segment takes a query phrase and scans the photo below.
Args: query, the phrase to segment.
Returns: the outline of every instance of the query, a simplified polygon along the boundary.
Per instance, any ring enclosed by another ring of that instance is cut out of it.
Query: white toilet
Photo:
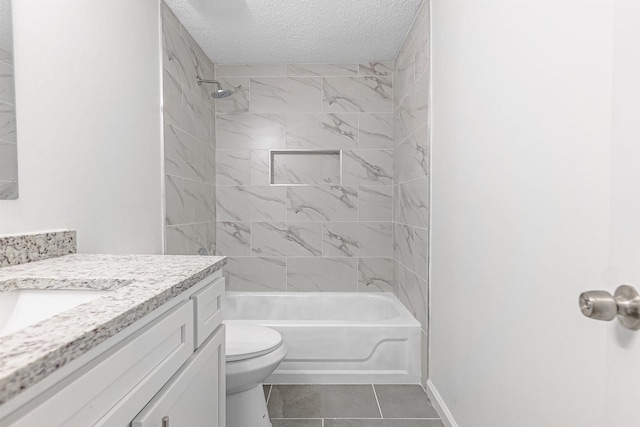
[[[280,334],[272,329],[256,325],[230,321],[225,321],[226,327],[226,411],[227,427],[271,427],[263,390],[262,383],[279,365],[286,355],[287,349]]]

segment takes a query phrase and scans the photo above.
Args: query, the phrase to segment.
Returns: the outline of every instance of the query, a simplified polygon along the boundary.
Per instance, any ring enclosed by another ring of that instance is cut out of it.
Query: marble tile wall
[[[393,135],[393,63],[316,64],[215,65],[216,79],[236,93],[231,97],[215,101],[216,123],[217,254],[230,257],[227,269],[229,290],[260,291],[393,291],[393,158],[395,141]],[[275,178],[282,183],[306,182],[311,185],[270,185],[269,158],[271,149],[312,150],[342,150],[342,165],[331,155],[279,155]]]
[[[215,124],[214,103],[210,93],[214,87],[207,85],[198,86],[196,79],[198,75],[205,79],[214,79],[214,65],[163,1],[162,16],[163,58],[163,105],[165,188],[165,254],[196,254],[203,249],[210,255],[215,254],[216,231],[215,172]]]
[[[421,323],[423,348],[422,355],[423,383],[428,379],[428,311],[429,201],[430,170],[429,113],[429,2],[425,1],[394,63],[393,125],[394,129],[393,160],[393,274],[397,296]]]
[[[0,48],[0,200],[5,199],[18,199],[18,173],[17,150],[16,116],[13,53],[6,49]]]

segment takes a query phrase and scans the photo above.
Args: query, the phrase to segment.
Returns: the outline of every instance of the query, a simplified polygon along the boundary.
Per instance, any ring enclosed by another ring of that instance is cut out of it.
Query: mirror
[[[0,0],[0,199],[18,199],[18,174],[15,94],[13,56],[13,40],[11,4],[11,0]]]

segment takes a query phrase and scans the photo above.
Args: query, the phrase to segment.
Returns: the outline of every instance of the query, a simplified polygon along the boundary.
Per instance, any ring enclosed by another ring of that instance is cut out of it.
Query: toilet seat
[[[255,358],[272,352],[281,347],[283,343],[282,336],[275,330],[253,324],[240,324],[236,322],[225,322],[226,326],[226,362],[235,362]]]

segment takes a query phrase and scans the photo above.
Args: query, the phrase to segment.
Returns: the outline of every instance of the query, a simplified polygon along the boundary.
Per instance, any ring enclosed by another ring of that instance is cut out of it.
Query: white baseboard
[[[438,413],[443,422],[446,427],[459,427],[437,390],[429,378],[427,381],[427,394],[431,402]]]

